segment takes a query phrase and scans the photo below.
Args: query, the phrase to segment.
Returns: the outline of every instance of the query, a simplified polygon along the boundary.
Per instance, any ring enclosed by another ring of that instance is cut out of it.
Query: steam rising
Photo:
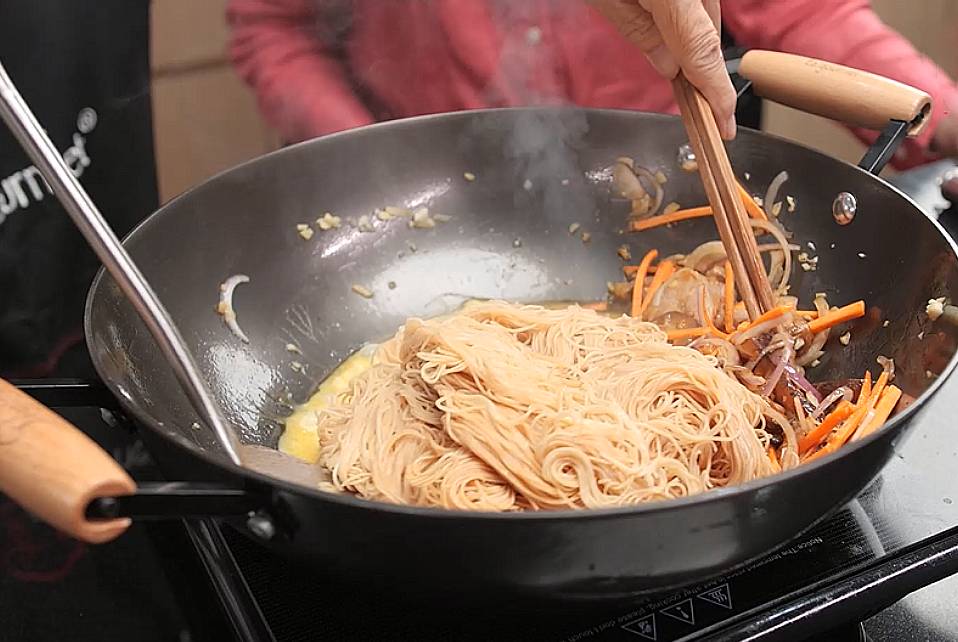
[[[556,106],[555,110],[521,112],[504,121],[509,129],[503,135],[505,160],[516,169],[516,207],[529,212],[529,191],[544,216],[579,213],[585,215],[592,212],[593,203],[582,190],[569,189],[568,183],[582,176],[576,150],[584,147],[584,140],[589,128],[584,112],[576,109],[558,109],[571,106],[559,75],[561,54],[554,41],[544,37],[535,19],[543,17],[536,3],[500,1],[492,3],[494,17],[505,33],[497,68],[487,87],[486,97],[489,104],[509,104],[525,106]],[[575,7],[569,3],[550,3],[549,21],[555,24],[573,21]],[[517,25],[531,25],[523,30]]]

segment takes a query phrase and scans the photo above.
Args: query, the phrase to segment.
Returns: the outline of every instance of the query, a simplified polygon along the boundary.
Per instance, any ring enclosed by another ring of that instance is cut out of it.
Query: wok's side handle
[[[926,92],[893,80],[867,72],[823,61],[785,53],[760,50],[750,50],[742,56],[737,70],[739,75],[751,81],[754,92],[760,96],[787,106],[852,125],[880,131],[885,129],[891,120],[907,123],[907,135],[914,136],[924,128],[931,110],[931,98]]]
[[[90,543],[99,543],[111,540],[126,530],[130,524],[129,518],[91,521],[85,514],[88,504],[97,497],[133,494],[136,484],[119,465],[91,439],[58,415],[5,381],[0,380],[0,491],[47,523],[72,536]]]

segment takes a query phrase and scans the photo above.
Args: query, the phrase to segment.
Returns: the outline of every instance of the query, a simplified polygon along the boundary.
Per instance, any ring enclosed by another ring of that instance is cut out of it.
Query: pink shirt
[[[475,108],[551,103],[677,113],[669,84],[654,72],[640,52],[589,6],[578,0],[229,0],[229,18],[233,31],[231,54],[236,67],[255,92],[265,117],[290,142],[391,118]],[[913,166],[931,159],[926,149],[936,125],[949,106],[958,104],[958,89],[945,73],[879,20],[864,0],[723,0],[723,21],[739,45],[803,54],[875,72],[921,88],[931,94],[936,106],[930,124],[918,138],[909,140],[894,164],[899,167]],[[854,131],[862,140],[871,140],[875,133]]]

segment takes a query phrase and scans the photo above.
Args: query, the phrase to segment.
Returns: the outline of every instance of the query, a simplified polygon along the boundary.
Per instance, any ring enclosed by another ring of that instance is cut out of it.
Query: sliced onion
[[[807,418],[802,401],[799,396],[793,396],[792,399],[797,422],[799,427],[803,433],[807,430]]]
[[[704,272],[707,268],[716,263],[726,259],[726,253],[722,241],[709,241],[698,246],[682,260],[682,264],[687,267],[700,272]]]
[[[887,373],[887,379],[890,383],[894,379],[895,375],[895,364],[893,359],[885,357],[880,355],[875,359],[882,367],[884,372]]]
[[[775,329],[782,325],[786,325],[792,321],[792,315],[790,312],[779,317],[767,320],[748,329],[734,337],[733,342],[736,345],[740,345],[746,341],[753,339],[765,333]]]
[[[777,288],[775,288],[776,292],[780,294],[785,292],[791,276],[792,262],[790,249],[790,245],[783,231],[772,222],[763,220],[751,219],[750,223],[754,229],[761,230],[773,236],[778,243],[782,251],[784,260],[783,274],[780,282]]]
[[[634,201],[646,196],[647,192],[633,170],[634,163],[631,163],[631,159],[619,158],[612,167],[612,183],[617,195]]]
[[[810,418],[815,419],[819,417],[831,406],[840,399],[850,402],[853,397],[853,391],[847,386],[840,386],[833,391],[822,400],[810,415]]]
[[[788,364],[794,356],[794,348],[791,340],[787,340],[783,349],[778,353],[771,354],[769,358],[775,364],[775,368],[762,390],[762,396],[769,396],[782,377],[785,371],[786,364]]]
[[[722,241],[710,241],[700,245],[679,261],[684,266],[703,273],[719,262],[726,260],[727,256]],[[757,248],[760,253],[771,252],[774,260],[775,255],[781,255],[781,246],[777,243],[768,243],[764,244],[758,244]],[[788,249],[792,251],[800,251],[800,246],[793,244],[788,244]]]
[[[698,327],[698,322],[694,317],[679,311],[669,311],[658,316],[652,320],[654,324],[667,331],[672,330],[679,330]]]
[[[787,172],[784,170],[775,176],[769,185],[765,195],[763,203],[764,203],[766,212],[771,216],[774,217],[773,211],[775,200],[782,185],[787,181],[789,177]]]
[[[770,283],[781,283],[784,272],[784,255],[779,248],[774,251],[770,252],[770,262],[768,274],[768,279]],[[777,288],[775,293],[778,293]]]
[[[780,350],[784,347],[785,342],[782,338],[776,341],[772,341],[766,346],[754,357],[745,364],[745,368],[752,371],[759,361],[771,353]]]
[[[251,281],[248,276],[241,274],[237,274],[226,279],[220,286],[220,293],[219,304],[216,309],[223,318],[230,331],[244,342],[249,344],[249,340],[238,324],[235,311],[233,305],[233,295],[236,287],[241,284]]]
[[[765,384],[766,379],[740,366],[731,366],[726,369],[737,376],[742,383],[751,388],[760,388]]]
[[[779,452],[781,463],[783,470],[798,465],[797,448],[797,439],[793,428],[784,415],[771,407],[763,412],[764,415],[769,418],[781,428],[785,442]]]
[[[826,329],[812,336],[812,340],[809,342],[808,347],[804,353],[796,359],[796,364],[800,366],[804,366],[809,364],[821,357],[824,353],[822,349],[828,338],[830,330]],[[817,295],[814,300],[814,304],[819,315],[823,315],[829,311],[829,307],[826,298]]]
[[[704,347],[713,347],[721,352],[721,356],[717,355],[723,367],[732,366],[738,366],[740,363],[740,357],[737,349],[729,341],[715,337],[699,337],[688,346],[697,349]]]
[[[811,382],[804,376],[797,366],[790,363],[786,363],[785,370],[786,375],[791,382],[801,389],[816,402],[821,402],[821,395]]]
[[[781,246],[777,243],[769,243],[765,244],[758,244],[757,248],[760,253],[769,252],[780,252]],[[792,251],[798,251],[802,248],[796,244],[788,244],[788,249]]]
[[[642,216],[651,216],[656,214],[661,206],[664,199],[664,190],[657,180],[654,173],[638,165],[634,165],[632,169],[636,177],[640,178],[645,178],[647,182],[651,185],[654,191],[654,195],[652,203]]]

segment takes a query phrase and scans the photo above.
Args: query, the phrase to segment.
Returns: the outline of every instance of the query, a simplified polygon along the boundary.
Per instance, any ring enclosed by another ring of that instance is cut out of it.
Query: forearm
[[[374,122],[372,115],[355,93],[343,66],[317,36],[317,3],[312,0],[229,0],[228,17],[232,32],[230,52],[236,70],[252,88],[266,119],[289,143]]]

